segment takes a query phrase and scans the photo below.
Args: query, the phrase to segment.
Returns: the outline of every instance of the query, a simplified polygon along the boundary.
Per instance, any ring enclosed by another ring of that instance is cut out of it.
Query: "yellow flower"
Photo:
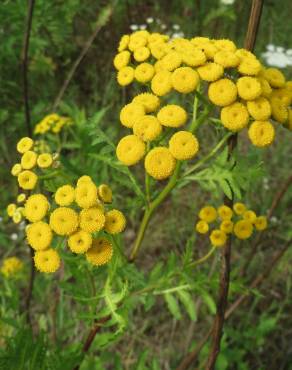
[[[36,268],[41,272],[48,273],[53,273],[55,272],[59,269],[60,265],[60,257],[57,251],[53,249],[46,249],[48,250],[41,251],[37,251],[34,256],[34,260]]]
[[[21,159],[21,164],[22,168],[27,170],[31,169],[36,165],[37,159],[37,155],[35,152],[31,151],[26,151],[23,155]]]
[[[117,79],[118,83],[122,86],[126,86],[133,82],[134,78],[134,70],[132,67],[128,66],[121,68],[118,72]]]
[[[210,237],[211,244],[216,247],[222,247],[226,244],[227,238],[227,236],[225,232],[221,230],[217,229],[216,229],[211,232]]]
[[[210,223],[216,220],[217,216],[217,212],[215,208],[211,206],[204,206],[199,212],[199,218],[202,220],[208,222],[206,223]]]
[[[134,52],[134,59],[139,62],[142,62],[148,59],[150,55],[150,51],[149,48],[145,47],[137,48]]]
[[[238,67],[239,74],[240,73],[244,75],[248,75],[252,76],[257,75],[260,71],[262,67],[260,62],[254,57],[245,57],[247,58],[242,58],[242,59]]]
[[[29,196],[25,204],[25,211],[24,209],[26,219],[30,221],[31,222],[35,222],[39,221],[43,218],[44,218],[49,208],[49,204],[47,198],[42,194],[36,194]]]
[[[165,55],[162,59],[162,62],[166,70],[171,71],[175,70],[177,68],[181,65],[182,61],[181,55],[177,52],[175,51],[171,51]]]
[[[128,166],[134,165],[135,164],[139,162],[143,157],[145,153],[146,147],[144,142],[139,138],[135,135],[129,135],[124,137],[123,137],[118,144],[116,150],[116,154],[118,159],[124,164]]]
[[[55,200],[58,205],[63,206],[68,206],[74,201],[75,197],[75,189],[70,185],[65,185],[58,188],[55,194]],[[81,186],[81,184],[78,185]]]
[[[20,221],[22,220],[22,213],[20,211],[16,210],[13,215],[12,218],[13,222],[17,224],[21,222]]]
[[[100,208],[96,207],[94,207],[87,209],[83,209],[80,213],[80,228],[85,231],[91,233],[99,231],[103,229],[105,222],[105,217],[103,212]]]
[[[53,236],[52,231],[50,227],[47,223],[40,221],[39,221],[29,225],[29,226],[26,230],[26,234],[28,243],[31,247],[37,251],[46,249],[50,246],[52,239]]]
[[[144,37],[138,35],[132,34],[130,37],[129,45],[128,46],[129,50],[134,51],[146,45],[147,41],[148,40]]]
[[[269,145],[273,142],[275,135],[275,130],[272,124],[268,121],[254,121],[249,128],[248,133],[249,139],[251,140],[252,144],[258,147],[264,147]]]
[[[271,105],[272,115],[273,119],[280,123],[284,123],[287,121],[288,117],[288,111],[287,107],[283,104],[276,100],[277,101],[273,100],[270,101]]]
[[[161,42],[157,42],[155,43],[150,45],[150,50],[153,57],[159,60],[163,58],[165,55],[167,51],[167,48],[165,43]]]
[[[156,111],[158,108],[160,104],[160,100],[159,99],[156,95],[149,93],[142,93],[134,97],[134,98],[132,102],[143,106],[145,110],[146,113],[150,113]],[[133,126],[132,124],[131,128]]]
[[[241,60],[245,58],[256,58],[254,54],[246,49],[237,49],[235,52],[235,53]]]
[[[178,68],[172,73],[171,80],[173,88],[177,91],[184,94],[189,93],[195,90],[199,82],[199,78],[198,73],[191,68],[189,67],[182,67]]]
[[[91,234],[83,230],[79,230],[71,235],[68,239],[68,245],[71,251],[77,254],[82,254],[84,253],[91,247],[92,243],[92,238]]]
[[[234,212],[238,215],[242,215],[246,210],[246,206],[242,203],[238,202],[234,204],[233,207]]]
[[[123,51],[119,53],[115,56],[114,61],[115,62],[113,62],[116,69],[118,70],[122,69],[122,68],[127,66],[130,60],[130,52],[128,51]]]
[[[231,208],[225,205],[223,205],[219,207],[217,212],[218,212],[219,217],[223,220],[231,220],[232,216],[233,216],[233,212]]]
[[[6,209],[7,213],[9,217],[12,217],[14,213],[16,210],[16,205],[13,203],[12,203],[8,205]]]
[[[18,176],[22,170],[22,167],[20,163],[16,163],[12,168],[11,170],[11,174],[14,176]]]
[[[272,89],[270,85],[267,80],[261,77],[259,77],[256,79],[260,82],[261,86],[261,91],[262,89],[261,95],[266,98],[270,96],[272,92]]]
[[[133,101],[133,102],[126,105],[121,109],[120,114],[120,120],[121,122],[125,127],[132,128],[135,122],[141,117],[145,115],[145,110],[144,106],[141,101],[140,103],[136,102]]]
[[[153,77],[155,73],[154,67],[151,64],[147,63],[140,63],[136,68],[134,74],[135,78],[138,82],[145,83],[150,82]]]
[[[172,89],[171,77],[171,73],[168,71],[162,71],[164,70],[157,72],[154,76],[151,82],[151,88],[154,94],[158,95],[159,96],[163,96],[169,93]]]
[[[197,71],[201,79],[205,81],[213,82],[217,80],[223,75],[224,71],[223,67],[220,65],[216,63],[209,62],[204,65],[198,68]]]
[[[47,168],[51,166],[53,162],[53,159],[51,154],[47,153],[42,153],[44,154],[40,154],[37,159],[37,163],[40,168]]]
[[[129,35],[123,35],[121,39],[120,40],[118,50],[120,52],[126,49],[127,48],[129,43],[130,37]]]
[[[246,220],[241,220],[237,222],[236,222],[234,226],[234,230],[233,231],[236,237],[243,240],[247,239],[251,236],[253,231],[253,227],[251,222]]]
[[[261,95],[262,90],[260,82],[256,78],[252,77],[245,76],[238,79],[237,84],[238,93],[241,98],[245,100],[253,100],[257,98]]]
[[[254,223],[257,217],[255,212],[251,210],[246,210],[243,214],[243,219],[252,222],[250,223]]]
[[[111,203],[112,201],[112,192],[111,188],[107,185],[105,184],[101,184],[98,188],[98,194],[101,200],[106,203]]]
[[[214,56],[214,62],[220,65],[225,68],[228,68],[235,67],[239,64],[240,60],[238,56],[233,52],[226,50],[219,50]]]
[[[164,65],[161,60],[157,60],[154,65],[154,69],[156,73],[163,71],[167,71],[166,70],[164,66]]]
[[[262,97],[247,102],[247,107],[248,111],[252,117],[256,120],[258,120],[263,121],[268,119],[271,115],[271,106],[269,102],[266,98]]]
[[[109,262],[111,260],[113,253],[113,249],[111,243],[105,238],[98,238],[93,240],[92,246],[86,253],[86,257],[87,261],[96,266],[100,266],[105,264]]]
[[[236,85],[229,79],[226,78],[213,82],[209,85],[208,94],[210,101],[214,104],[220,106],[226,106],[231,104],[236,100],[237,96],[237,89]]]
[[[104,227],[105,231],[111,234],[116,234],[120,233],[124,230],[126,225],[126,221],[125,217],[121,211],[114,209],[106,213],[105,218],[105,223]]]
[[[272,101],[279,101],[277,102],[287,107],[291,104],[292,96],[292,91],[286,88],[283,88],[279,89],[274,89],[269,98]]]
[[[171,176],[174,170],[176,162],[168,148],[162,147],[156,147],[149,151],[150,152],[146,155],[145,162],[145,169],[148,174],[154,178],[158,180],[162,180],[167,178]]]
[[[75,190],[75,200],[79,207],[84,208],[89,208],[95,205],[95,204],[97,200],[98,194],[96,185],[92,182],[88,182],[86,183],[78,184]]]
[[[181,53],[182,61],[187,65],[191,67],[196,67],[201,65],[205,63],[207,59],[205,54],[201,49],[197,48],[196,48],[192,51],[185,51]]]
[[[50,226],[51,228],[56,234],[61,235],[69,235],[76,231],[78,227],[78,216],[76,212],[72,209],[67,207],[59,207],[52,212],[50,216]]]
[[[209,230],[209,226],[207,222],[202,220],[201,220],[197,222],[195,227],[197,232],[201,234],[206,234]]]
[[[269,83],[273,88],[280,88],[285,86],[285,78],[281,71],[275,68],[268,68],[263,71],[263,76]]]
[[[157,117],[159,121],[163,126],[170,127],[179,127],[185,124],[187,120],[187,112],[181,107],[177,105],[171,104],[165,106],[161,108],[157,115]]]
[[[1,273],[7,278],[12,277],[18,273],[23,269],[23,264],[21,260],[19,258],[15,257],[8,257],[10,258],[5,258],[1,267]]]
[[[77,182],[77,186],[78,186],[85,183],[92,182],[93,182],[91,177],[86,175],[84,175],[80,177]]]
[[[26,190],[33,190],[37,182],[38,177],[37,176],[34,172],[27,170],[23,171],[18,175],[18,181],[19,187],[20,187]]]
[[[169,149],[174,158],[178,159],[179,160],[186,160],[194,157],[197,153],[199,149],[199,144],[197,138],[191,133],[187,131],[177,131],[171,138],[169,142]]]
[[[267,218],[264,216],[259,216],[259,218],[258,216],[254,222],[254,225],[256,229],[256,230],[261,231],[265,230],[267,227]]]
[[[239,131],[245,127],[246,127],[249,121],[249,115],[245,105],[239,102],[236,102],[228,106],[222,108],[221,113],[221,119],[223,126],[230,130],[235,132]]]
[[[23,137],[17,144],[17,151],[22,154],[28,151],[32,148],[34,143],[32,139],[28,137]]]
[[[233,229],[233,222],[230,220],[224,220],[220,225],[220,230],[226,233],[227,234],[232,233]]]
[[[20,203],[24,202],[26,199],[26,195],[23,193],[22,193],[18,195],[17,198],[17,202]]]
[[[220,50],[222,50],[234,52],[236,51],[236,46],[233,41],[232,41],[228,39],[219,39],[214,41],[215,46]]]
[[[145,115],[137,120],[138,121],[134,124],[133,129],[134,134],[144,141],[150,141],[154,140],[160,135],[162,131],[162,127],[160,123],[156,117],[154,116],[149,115]]]

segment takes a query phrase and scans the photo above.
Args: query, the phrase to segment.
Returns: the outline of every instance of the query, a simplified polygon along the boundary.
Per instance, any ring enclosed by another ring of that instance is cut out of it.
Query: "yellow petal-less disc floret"
[[[20,203],[24,202],[26,199],[26,195],[23,193],[22,193],[18,195],[17,198],[17,202]]]
[[[178,105],[170,104],[161,108],[157,115],[157,117],[159,121],[163,126],[170,127],[179,127],[185,124],[187,120],[187,113],[185,109]]]
[[[214,62],[220,65],[225,68],[230,68],[235,67],[239,64],[240,60],[238,56],[233,52],[226,50],[219,50],[214,56]]]
[[[12,217],[16,210],[16,204],[12,203],[8,205],[6,209],[7,215],[10,217]]]
[[[38,251],[47,249],[50,245],[52,240],[53,235],[52,231],[50,227],[47,223],[40,221],[34,223],[29,225],[29,226],[26,230],[26,234],[28,243],[34,250]]]
[[[87,208],[91,207],[95,205],[97,199],[98,193],[96,185],[92,182],[87,182],[77,186],[75,190],[75,200],[78,205],[82,208]]]
[[[236,202],[238,203],[234,203],[233,208],[234,212],[238,215],[244,215],[242,214],[246,211],[246,207],[243,203],[239,202]]]
[[[70,185],[65,185],[58,188],[55,194],[55,200],[58,205],[63,206],[68,206],[73,203],[73,202],[75,198],[75,189]]]
[[[91,177],[87,175],[84,175],[80,177],[77,182],[77,186],[78,186],[85,183],[92,182],[93,182]]]
[[[46,197],[42,194],[34,194],[30,196],[29,196],[25,204],[24,208],[25,218],[31,222],[36,222],[42,220],[45,216],[49,208],[49,203]]]
[[[68,241],[68,245],[71,251],[77,254],[81,254],[85,253],[91,246],[92,244],[92,238],[91,234],[83,230],[79,230],[69,236]]]
[[[201,220],[197,222],[195,228],[198,233],[202,234],[206,234],[209,230],[209,226],[207,222],[202,220]]]
[[[106,184],[100,184],[98,188],[98,195],[103,202],[107,203],[111,203],[112,201],[112,191],[110,187]]]
[[[12,218],[13,222],[16,224],[20,223],[22,219],[22,215],[20,211],[16,210],[13,215]]]
[[[165,55],[162,59],[162,62],[166,70],[171,71],[175,70],[177,68],[181,65],[182,61],[181,54],[175,51],[171,51]]]
[[[231,208],[225,205],[223,205],[219,207],[217,211],[219,216],[221,219],[222,220],[231,220],[232,216],[233,216],[233,212]]]
[[[174,170],[176,162],[173,156],[169,150],[165,147],[156,147],[149,151],[150,152],[146,155],[145,162],[145,169],[148,174],[154,178],[158,180],[162,180],[167,178],[171,176]]]
[[[240,74],[254,76],[258,74],[261,70],[262,67],[261,64],[256,58],[247,57],[242,59],[238,67],[238,70]]]
[[[144,46],[145,47],[137,48],[134,52],[134,59],[139,62],[143,62],[148,59],[150,55],[150,49]]]
[[[230,130],[235,132],[239,131],[248,125],[249,120],[249,116],[248,111],[245,105],[239,102],[236,102],[228,106],[222,108],[221,113],[221,119],[223,126]]]
[[[53,158],[51,154],[47,153],[43,153],[39,155],[37,159],[37,163],[40,168],[47,168],[51,166],[53,162]]]
[[[17,144],[17,151],[22,154],[28,151],[32,148],[34,143],[32,139],[28,137],[23,137]]]
[[[149,93],[142,93],[133,98],[135,99],[131,102],[141,104],[144,108],[146,113],[150,113],[156,111],[158,108],[160,104],[160,100],[159,99],[156,95]]]
[[[118,144],[116,150],[116,154],[118,159],[124,164],[128,166],[129,166],[133,165],[137,163],[142,159],[145,154],[146,148],[145,143],[139,138],[135,135],[129,135],[124,137],[123,137]]]
[[[270,101],[272,113],[272,118],[276,121],[280,123],[285,123],[288,119],[288,110],[286,106],[282,103],[281,103],[277,100],[271,99]]]
[[[211,244],[216,247],[222,247],[226,244],[227,238],[227,236],[225,232],[219,229],[216,229],[211,232],[210,237]]]
[[[233,222],[230,220],[223,220],[220,225],[220,230],[221,230],[227,234],[228,234],[232,233],[233,229]]]
[[[172,74],[171,79],[172,85],[175,90],[183,94],[189,93],[195,90],[199,82],[199,76],[197,72],[191,68],[189,67],[180,67],[175,70]]]
[[[34,172],[27,170],[23,171],[18,175],[18,183],[20,188],[27,190],[31,190],[35,188],[38,178],[36,174]]]
[[[185,64],[190,67],[195,67],[203,65],[206,62],[207,58],[205,54],[201,49],[195,48],[194,50],[190,51],[185,51],[181,53],[182,61]]]
[[[147,43],[147,39],[145,37],[133,34],[131,36],[130,34],[130,39],[128,47],[132,52],[146,45]]]
[[[125,217],[121,211],[114,209],[105,214],[105,223],[104,227],[105,231],[111,234],[116,234],[120,233],[124,230],[126,225],[126,221]]]
[[[21,260],[19,258],[15,257],[8,257],[10,258],[5,258],[1,267],[1,273],[7,278],[13,277],[19,273],[23,268],[23,264]]]
[[[199,212],[199,218],[202,220],[208,222],[206,223],[210,223],[216,220],[217,216],[217,212],[215,208],[211,206],[204,206]]]
[[[191,132],[185,131],[179,131],[172,136],[169,142],[169,149],[174,158],[180,160],[186,160],[194,157],[197,153],[199,149],[199,144],[197,139]]]
[[[269,102],[266,98],[262,97],[247,102],[247,107],[248,111],[252,117],[256,120],[264,121],[268,119],[271,115],[271,106]]]
[[[153,77],[155,73],[155,70],[153,66],[149,63],[140,63],[136,68],[134,74],[136,80],[141,83],[146,83],[152,80]]]
[[[235,52],[236,50],[236,46],[233,41],[232,41],[228,39],[220,39],[218,40],[214,40],[214,43],[216,47],[220,50]]]
[[[130,52],[125,50],[121,52],[116,55],[113,62],[116,69],[118,70],[122,69],[122,68],[127,66],[130,60]]]
[[[254,225],[256,229],[256,230],[261,231],[265,230],[267,227],[267,218],[264,216],[259,216],[259,218],[258,216],[254,222]]]
[[[253,224],[257,218],[256,213],[254,211],[250,210],[246,210],[243,214],[243,219],[249,221]]]
[[[213,82],[217,80],[222,76],[224,72],[224,68],[219,64],[211,62],[209,62],[204,65],[199,67],[197,70],[198,73],[201,79],[205,81],[212,82]]]
[[[145,109],[143,104],[139,102],[134,102],[133,100],[133,102],[126,105],[121,109],[120,116],[120,120],[121,122],[125,127],[132,128],[135,122],[141,117],[145,115]]]
[[[158,96],[163,96],[169,93],[172,89],[171,74],[170,72],[166,70],[162,70],[162,71],[157,72],[154,76],[151,82],[151,88],[154,94]]]
[[[279,69],[273,68],[268,68],[263,71],[263,76],[269,83],[273,88],[280,88],[285,86],[285,78],[283,74]]]
[[[251,140],[252,144],[258,147],[264,147],[269,145],[273,142],[275,135],[275,130],[272,124],[268,121],[254,121],[249,128],[248,133],[249,139]]]
[[[11,170],[11,174],[14,176],[18,176],[21,172],[22,171],[22,167],[20,163],[16,163],[12,168]]]
[[[105,222],[105,217],[103,211],[98,207],[94,207],[87,209],[83,209],[80,213],[80,228],[85,231],[91,233],[99,231],[103,229]]]
[[[76,212],[72,209],[67,207],[59,207],[52,212],[50,216],[50,226],[55,233],[59,235],[69,235],[73,233],[77,230],[79,222],[78,221],[78,216]]]
[[[122,86],[126,86],[133,82],[134,78],[134,70],[132,67],[128,66],[121,68],[118,72],[117,79],[118,83]]]
[[[111,259],[113,254],[113,250],[112,245],[106,238],[99,238],[93,240],[92,246],[86,253],[86,258],[88,262],[96,266],[100,266],[105,264],[109,262]]]
[[[261,94],[262,96],[267,98],[271,95],[272,91],[272,89],[270,85],[267,80],[261,77],[257,77],[257,79],[259,82],[261,86]]]
[[[28,151],[24,153],[21,159],[21,165],[23,169],[27,170],[31,169],[36,165],[37,159],[37,154],[33,151]]]
[[[257,78],[246,76],[245,76],[238,79],[237,82],[238,95],[243,99],[246,100],[253,100],[259,97],[260,96],[262,91],[261,84]]]
[[[235,223],[233,231],[236,237],[242,240],[248,239],[252,234],[253,230],[253,227],[251,222],[246,220],[240,220]]]
[[[229,79],[226,78],[213,82],[209,85],[208,94],[210,101],[214,104],[220,106],[226,106],[231,104],[236,100],[237,96],[237,89],[236,85]]]
[[[162,131],[162,127],[156,116],[146,115],[142,117],[134,124],[133,129],[134,134],[144,141],[150,141],[154,140],[160,135]]]
[[[60,265],[60,257],[57,251],[53,249],[49,249],[47,250],[41,251],[37,251],[34,256],[34,262],[36,267],[40,272],[49,273],[53,273],[57,271],[59,269]]]
[[[130,36],[128,35],[123,35],[120,40],[118,50],[120,52],[126,49],[128,46],[130,40]]]
[[[246,49],[237,49],[235,52],[235,54],[241,59],[239,60],[243,60],[245,58],[256,58],[254,54]]]

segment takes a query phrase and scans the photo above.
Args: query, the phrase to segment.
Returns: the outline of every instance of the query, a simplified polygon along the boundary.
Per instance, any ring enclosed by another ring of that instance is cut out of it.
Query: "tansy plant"
[[[292,81],[286,81],[284,75],[277,69],[264,67],[254,54],[247,50],[239,48],[230,40],[224,39],[215,40],[204,37],[170,39],[165,35],[142,30],[122,37],[113,63],[117,71],[117,80],[120,86],[127,86],[133,83],[142,91],[120,110],[120,124],[133,131],[121,139],[117,145],[116,154],[120,162],[127,166],[134,166],[143,160],[145,171],[145,189],[146,209],[130,259],[135,258],[141,244],[146,227],[154,211],[175,186],[185,184],[193,179],[199,178],[200,174],[194,175],[198,168],[217,153],[230,135],[246,131],[252,145],[261,148],[271,145],[274,140],[276,127],[280,125],[292,130],[292,111],[290,107],[292,95]],[[217,128],[219,135],[218,144],[204,157],[194,162],[194,158],[200,154],[199,136],[200,126],[209,123]],[[216,178],[226,195],[232,198],[232,193],[240,194],[240,185],[230,174],[226,174],[227,166],[224,174],[217,173]],[[151,179],[161,181],[169,178],[168,183],[160,193],[153,197],[154,183]]]

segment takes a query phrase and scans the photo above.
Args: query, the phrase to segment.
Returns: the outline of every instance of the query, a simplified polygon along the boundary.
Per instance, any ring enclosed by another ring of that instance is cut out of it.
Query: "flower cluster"
[[[50,131],[51,132],[56,134],[60,132],[63,128],[72,124],[72,122],[71,118],[67,117],[60,116],[57,114],[53,113],[46,116],[37,124],[36,125],[34,131],[35,134],[44,134]]]
[[[135,81],[148,89],[137,96],[120,111],[120,120],[123,125],[133,130],[133,134],[122,138],[117,147],[117,158],[127,166],[136,164],[147,154],[145,160],[145,170],[156,179],[168,178],[173,172],[176,160],[191,159],[198,152],[198,143],[192,132],[182,131],[175,133],[168,147],[161,147],[160,142],[163,137],[163,129],[170,128],[177,129],[186,124],[188,117],[186,109],[173,103],[175,93],[186,95],[195,91],[200,84],[202,90],[207,92],[209,102],[219,108],[220,120],[224,128],[232,132],[238,132],[248,128],[248,136],[252,144],[258,147],[266,147],[274,141],[275,130],[272,120],[292,130],[292,111],[290,107],[292,96],[292,81],[286,81],[282,72],[274,68],[265,68],[254,54],[244,49],[238,49],[231,40],[223,39],[215,40],[204,37],[195,37],[189,40],[184,38],[171,39],[166,35],[140,30],[129,35],[124,35],[120,41],[117,54],[114,59],[114,65],[117,71],[117,81],[122,86],[126,86]],[[157,147],[147,152],[145,142],[156,142]],[[161,106],[162,96],[164,101],[170,96],[171,104]]]
[[[23,268],[23,264],[21,260],[19,258],[15,257],[11,257],[4,259],[4,260],[1,267],[1,272],[6,278],[15,277]]]
[[[221,247],[225,245],[229,234],[234,234],[239,239],[244,240],[250,238],[254,230],[261,231],[265,230],[267,227],[267,220],[265,216],[257,216],[255,212],[249,209],[242,203],[237,203],[233,204],[233,209],[225,205],[222,205],[216,209],[212,206],[205,206],[198,212],[199,220],[195,227],[197,232],[201,234],[207,234],[210,230],[211,223],[216,222],[218,225],[210,232],[210,240],[212,245],[216,247]]]

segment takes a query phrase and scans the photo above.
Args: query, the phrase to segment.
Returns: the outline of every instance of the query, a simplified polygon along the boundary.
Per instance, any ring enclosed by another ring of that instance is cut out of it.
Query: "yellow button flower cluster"
[[[51,132],[56,134],[60,132],[63,128],[72,124],[72,120],[68,117],[60,116],[58,114],[54,113],[46,116],[37,124],[36,125],[34,131],[35,134],[44,134],[48,132]]]
[[[196,231],[201,234],[207,234],[210,230],[211,223],[215,222],[220,223],[210,233],[209,237],[212,245],[216,247],[223,247],[227,241],[228,235],[233,234],[239,239],[244,240],[250,238],[254,230],[261,231],[265,230],[267,227],[267,220],[265,216],[257,216],[254,211],[247,209],[246,205],[238,202],[233,205],[233,209],[225,205],[222,205],[216,209],[214,206],[205,206],[198,212],[199,220],[195,226]]]
[[[290,107],[292,98],[292,81],[286,82],[284,75],[277,68],[265,68],[252,52],[237,47],[231,40],[223,39],[216,40],[202,37],[170,39],[165,35],[141,30],[128,35],[124,35],[120,41],[117,54],[114,58],[114,66],[117,71],[117,81],[122,86],[127,86],[135,81],[145,87],[147,92],[138,95],[120,111],[120,120],[123,125],[133,130],[133,135],[128,135],[119,142],[117,149],[117,158],[128,167],[138,163],[146,154],[145,142],[157,141],[158,147],[147,153],[145,162],[145,170],[156,179],[164,179],[172,174],[176,160],[184,160],[192,158],[198,150],[198,143],[195,137],[182,131],[164,151],[160,150],[159,140],[162,136],[163,128],[179,128],[186,123],[188,115],[183,107],[173,104],[175,93],[186,94],[193,93],[199,85],[205,83],[209,101],[220,109],[220,119],[223,126],[234,133],[248,128],[248,136],[252,144],[258,147],[266,147],[274,141],[275,129],[271,121],[277,122],[292,130],[292,111]],[[160,97],[170,96],[172,102],[158,110],[161,103]]]
[[[1,268],[1,273],[7,278],[11,278],[16,277],[19,272],[23,269],[23,263],[19,258],[15,257],[4,258]]]

